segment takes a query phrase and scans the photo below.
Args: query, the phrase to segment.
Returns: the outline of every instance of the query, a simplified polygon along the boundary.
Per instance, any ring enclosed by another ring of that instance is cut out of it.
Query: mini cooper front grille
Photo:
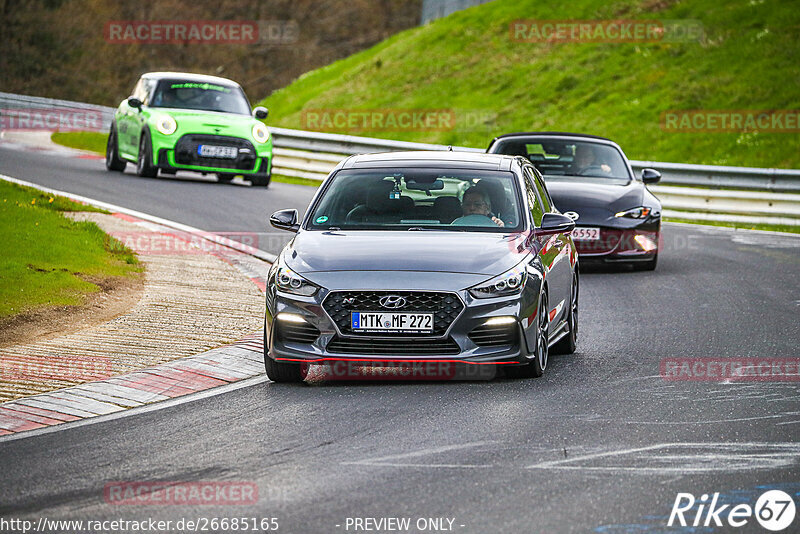
[[[441,336],[445,334],[450,326],[463,310],[464,306],[460,299],[453,293],[445,292],[419,291],[335,291],[328,295],[323,303],[323,307],[336,324],[342,333],[348,335],[373,336],[380,335],[375,333],[366,333],[354,331],[351,326],[351,312],[434,312],[434,321],[433,336]],[[398,309],[387,309],[382,307],[379,302],[381,298],[390,295],[399,296],[406,300],[406,305]],[[399,337],[420,336],[420,334],[399,334],[386,332],[383,336]]]
[[[312,344],[320,336],[320,331],[315,327],[308,323],[289,323],[280,321],[276,321],[277,328],[277,335],[280,340],[284,342],[290,342],[306,344]]]
[[[379,356],[438,356],[455,355],[460,353],[460,348],[452,338],[441,340],[378,339],[354,338],[342,338],[336,335],[327,346],[327,351],[331,353]]]
[[[510,346],[516,343],[518,339],[518,329],[516,323],[511,324],[491,325],[482,325],[475,328],[468,334],[469,339],[473,341],[477,346],[484,347],[493,347]]]
[[[253,144],[246,139],[228,136],[193,134],[186,134],[179,139],[175,147],[175,161],[179,164],[192,165],[241,170],[253,170],[256,162],[256,153]],[[236,158],[223,158],[203,157],[198,154],[198,146],[205,144],[219,146],[234,147],[240,150]]]

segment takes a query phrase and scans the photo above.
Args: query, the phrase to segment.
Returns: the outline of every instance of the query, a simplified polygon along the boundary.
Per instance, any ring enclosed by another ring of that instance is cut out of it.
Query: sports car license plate
[[[572,233],[573,240],[577,240],[588,241],[599,240],[600,236],[600,229],[596,227],[575,227]]]
[[[238,153],[238,148],[234,147],[210,145],[198,145],[198,154],[203,157],[233,159],[237,157]]]
[[[353,331],[366,332],[385,332],[408,333],[429,333],[433,331],[433,313],[395,313],[373,312],[351,312],[351,324]]]

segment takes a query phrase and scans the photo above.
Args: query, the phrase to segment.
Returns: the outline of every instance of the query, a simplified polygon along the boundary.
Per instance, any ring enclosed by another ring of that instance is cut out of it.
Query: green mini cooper
[[[132,96],[121,102],[114,115],[106,150],[106,168],[112,171],[124,171],[128,161],[136,163],[137,174],[144,177],[154,177],[160,172],[174,175],[179,169],[217,175],[220,182],[228,182],[239,174],[256,186],[268,187],[271,178],[272,146],[271,135],[261,120],[267,118],[268,110],[262,107],[251,108],[245,93],[238,84],[225,78],[181,73],[157,72],[144,74],[135,86]]]

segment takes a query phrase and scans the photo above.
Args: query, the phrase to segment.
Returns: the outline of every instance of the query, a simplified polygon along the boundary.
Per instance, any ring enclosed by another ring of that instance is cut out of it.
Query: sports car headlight
[[[524,262],[502,274],[495,277],[488,281],[470,288],[469,291],[472,296],[476,298],[488,298],[518,294],[523,290],[526,280],[526,272]]]
[[[275,274],[275,283],[279,290],[291,294],[306,296],[313,296],[319,288],[317,286],[305,279],[284,265],[279,265]]]
[[[260,143],[266,143],[268,140],[270,135],[269,132],[264,124],[260,122],[258,122],[253,125],[252,131],[252,135],[255,140]]]
[[[156,127],[159,132],[165,135],[171,135],[176,131],[177,127],[177,123],[174,118],[168,115],[163,115],[158,117],[156,121]]]
[[[651,213],[651,209],[647,207],[639,207],[631,209],[625,211],[621,211],[615,214],[616,218],[623,217],[637,219],[643,219],[648,217]]]

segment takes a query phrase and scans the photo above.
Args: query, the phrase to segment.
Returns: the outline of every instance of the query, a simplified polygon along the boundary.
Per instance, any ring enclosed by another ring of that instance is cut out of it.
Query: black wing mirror
[[[286,209],[277,211],[270,216],[269,221],[272,226],[278,229],[296,232],[300,229],[300,225],[298,223],[298,211],[295,209]]]
[[[127,102],[130,107],[135,108],[140,110],[143,104],[143,102],[142,101],[135,97],[132,96],[128,98]]]
[[[550,235],[562,233],[569,233],[574,229],[575,223],[572,219],[564,215],[556,213],[545,213],[542,220],[541,226],[536,231],[536,235]]]
[[[642,177],[642,181],[646,184],[651,184],[659,182],[662,176],[660,172],[654,169],[650,168],[644,168],[641,175]]]
[[[253,109],[253,116],[257,119],[258,119],[262,120],[267,118],[269,113],[268,109],[262,106],[258,106]]]

